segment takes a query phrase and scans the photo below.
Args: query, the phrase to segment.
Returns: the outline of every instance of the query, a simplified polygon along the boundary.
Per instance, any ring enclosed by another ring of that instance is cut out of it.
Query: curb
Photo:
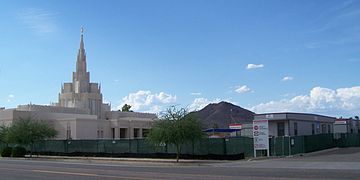
[[[140,158],[118,158],[98,157],[81,157],[61,156],[35,156],[31,157],[31,158],[27,156],[26,158],[22,158],[20,159],[33,160],[48,160],[69,161],[84,161],[93,162],[91,161],[97,162],[101,161],[117,163],[115,162],[119,162],[148,163],[154,163],[165,164],[163,163],[170,164],[185,164],[194,165],[196,164],[201,165],[217,163],[220,163],[229,162],[225,160],[198,160],[180,159],[177,163],[175,159],[160,159]]]

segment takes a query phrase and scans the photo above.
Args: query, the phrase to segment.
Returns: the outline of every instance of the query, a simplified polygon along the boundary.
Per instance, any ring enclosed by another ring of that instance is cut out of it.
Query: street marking
[[[146,178],[138,177],[124,176],[123,174],[120,178],[119,176],[107,175],[96,174],[86,173],[73,172],[57,171],[39,170],[34,169],[36,170],[29,169],[31,170],[24,169],[20,169],[4,168],[0,168],[0,169],[10,171],[21,171],[38,173],[55,174],[71,175],[80,176],[96,177],[107,178],[124,179],[144,180],[157,180],[160,178],[151,179],[147,177]]]
[[[32,170],[32,172],[45,173],[52,174],[56,174],[73,175],[82,176],[99,177],[108,178],[125,179],[131,179],[142,180],[146,180],[150,178],[133,177],[127,176],[118,177],[120,176],[105,175],[97,174],[83,173],[69,172],[59,171],[55,171],[39,170]]]
[[[57,174],[71,175],[86,176],[90,176],[97,177],[100,175],[94,174],[84,173],[68,172],[56,171],[40,170],[30,170],[33,172],[42,173]]]

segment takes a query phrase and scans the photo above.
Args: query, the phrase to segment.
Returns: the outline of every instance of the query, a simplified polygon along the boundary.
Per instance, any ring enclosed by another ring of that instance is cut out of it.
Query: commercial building
[[[31,118],[35,120],[39,120],[46,121],[55,128],[58,132],[56,139],[75,139],[122,138],[139,138],[144,137],[151,127],[152,123],[156,118],[156,114],[129,112],[111,111],[110,105],[103,102],[103,98],[99,84],[90,82],[90,74],[87,70],[86,52],[84,47],[83,30],[81,30],[80,45],[77,56],[76,69],[73,73],[72,82],[63,84],[59,96],[59,102],[49,106],[31,104],[25,105],[20,105],[16,108],[12,109],[0,109],[0,124],[9,125],[20,118]]]
[[[334,133],[334,123],[337,118],[326,116],[313,114],[301,113],[289,113],[276,113],[258,114],[254,115],[254,121],[261,120],[267,120],[268,122],[269,136],[275,137],[282,136],[293,136],[314,135],[319,134]],[[244,124],[242,128],[242,135],[252,137],[253,135],[252,124]]]
[[[337,118],[334,124],[334,133],[360,133],[360,120],[356,119],[348,118],[339,118],[338,120]]]

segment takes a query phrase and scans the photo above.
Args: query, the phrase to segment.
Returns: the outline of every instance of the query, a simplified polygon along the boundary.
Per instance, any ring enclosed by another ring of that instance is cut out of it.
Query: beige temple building
[[[155,114],[132,112],[111,111],[110,105],[103,103],[103,98],[99,84],[90,82],[90,73],[87,71],[86,56],[83,37],[83,30],[81,30],[80,47],[77,55],[76,70],[73,74],[72,82],[68,83],[64,83],[59,94],[59,102],[55,104],[47,106],[30,104],[26,105],[20,105],[16,108],[12,109],[0,109],[0,124],[10,125],[14,121],[20,118],[26,118],[30,117],[35,120],[42,120],[47,122],[53,126],[58,132],[56,139],[94,139],[105,138],[109,139],[130,138],[140,138],[144,137],[151,127],[152,123],[156,118]]]

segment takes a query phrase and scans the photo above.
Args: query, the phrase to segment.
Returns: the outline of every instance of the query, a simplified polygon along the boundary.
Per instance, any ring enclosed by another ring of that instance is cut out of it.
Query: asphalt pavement
[[[315,154],[300,156],[281,158],[262,159],[234,161],[197,161],[182,163],[149,161],[117,161],[78,159],[48,159],[44,158],[40,159],[8,159],[4,158],[0,159],[0,179],[9,180],[20,180],[24,179],[29,180],[80,180],[84,179],[89,180],[103,180],[134,179],[138,180],[153,179],[205,179],[209,180],[216,179],[255,179],[259,180],[266,179],[360,179],[360,148],[347,148],[345,149],[335,149],[328,151]]]

